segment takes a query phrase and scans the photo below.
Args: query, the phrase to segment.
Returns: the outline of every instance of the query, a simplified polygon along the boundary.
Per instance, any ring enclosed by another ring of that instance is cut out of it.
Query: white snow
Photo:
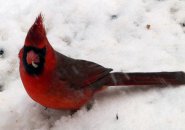
[[[71,57],[93,61],[98,63],[106,67],[112,68],[116,71],[123,71],[127,72],[140,71],[185,71],[185,1],[181,0],[46,0],[5,0],[0,0],[0,48],[4,49],[5,53],[0,59],[0,86],[3,86],[3,90],[0,94],[0,130],[185,130],[185,86],[158,88],[145,89],[124,87],[111,87],[107,90],[98,94],[94,98],[95,102],[91,110],[87,112],[84,106],[72,116],[68,112],[60,110],[46,109],[33,101],[26,93],[20,79],[18,67],[19,65],[18,55],[19,49],[23,46],[26,34],[40,12],[44,15],[48,39],[54,48],[64,54]],[[150,25],[150,29],[147,29],[147,25]],[[118,114],[118,120],[115,118]]]

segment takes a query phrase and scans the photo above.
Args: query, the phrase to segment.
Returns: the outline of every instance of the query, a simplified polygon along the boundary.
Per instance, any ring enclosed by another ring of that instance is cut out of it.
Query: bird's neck
[[[52,70],[55,69],[56,65],[56,53],[54,49],[53,49],[51,45],[48,45],[46,48],[46,53],[45,60],[44,71],[49,73],[50,72],[54,71]]]

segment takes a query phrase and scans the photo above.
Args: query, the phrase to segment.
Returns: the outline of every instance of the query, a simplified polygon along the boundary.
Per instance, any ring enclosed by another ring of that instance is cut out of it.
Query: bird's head
[[[36,18],[36,19],[34,23],[31,27],[28,32],[25,40],[25,44],[24,45],[29,47],[29,46],[41,49],[46,47],[47,43],[48,45],[48,40],[47,40],[45,28],[43,24],[43,18],[41,14]]]
[[[22,56],[19,56],[20,58],[23,62],[24,67],[29,74],[40,74],[42,71],[43,70],[46,59],[46,54],[49,49],[53,49],[52,48],[50,45],[46,36],[46,33],[45,28],[43,24],[43,18],[41,14],[36,18],[36,19],[34,23],[29,30],[26,37],[23,49],[22,50]]]

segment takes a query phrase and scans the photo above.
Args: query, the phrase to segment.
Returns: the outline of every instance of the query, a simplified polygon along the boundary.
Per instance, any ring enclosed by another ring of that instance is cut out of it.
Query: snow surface
[[[76,58],[94,61],[106,67],[114,68],[114,71],[123,71],[127,72],[138,71],[175,71],[180,70],[185,71],[185,3],[184,0],[46,0],[0,0],[0,49],[4,49],[5,53],[0,58],[0,86],[2,86],[0,94],[0,130],[185,130],[185,86],[160,88],[148,88],[148,89],[121,87],[111,87],[107,90],[98,94],[94,98],[94,105],[90,111],[86,111],[84,106],[72,116],[68,112],[50,109],[45,110],[45,108],[34,102],[26,93],[21,82],[18,69],[19,63],[17,54],[23,45],[26,34],[28,30],[33,23],[38,14],[42,12],[45,18],[48,39],[54,48],[64,54],[71,57]],[[147,30],[147,25],[150,26]]]

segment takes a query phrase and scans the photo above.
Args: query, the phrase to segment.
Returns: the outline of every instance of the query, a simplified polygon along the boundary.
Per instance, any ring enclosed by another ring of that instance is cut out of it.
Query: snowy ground
[[[0,97],[0,130],[185,130],[185,86],[174,87],[145,89],[118,87],[112,87],[106,91],[95,96],[95,102],[93,108],[87,112],[84,106],[71,117],[68,112],[50,109],[46,109],[34,102],[26,93],[20,80],[18,68],[19,62],[17,55],[19,50],[23,45],[26,34],[28,30],[33,23],[38,14],[42,12],[45,18],[45,22],[47,30],[48,39],[55,49],[70,57],[90,60],[98,63],[106,67],[114,68],[115,71],[123,71],[127,72],[136,71],[175,71],[180,70],[185,71],[185,1],[181,0],[79,0],[18,0],[14,1],[8,0],[0,0],[0,50],[3,49],[5,53],[0,58],[0,84],[1,88]],[[150,26],[147,30],[147,25]]]

